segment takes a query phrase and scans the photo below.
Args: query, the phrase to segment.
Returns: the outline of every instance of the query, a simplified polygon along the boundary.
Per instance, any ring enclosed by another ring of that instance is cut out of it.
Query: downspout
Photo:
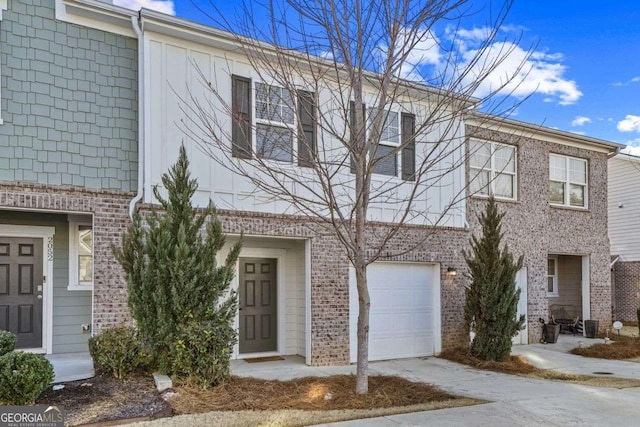
[[[132,16],[131,19],[133,29],[137,36],[138,40],[138,172],[137,193],[134,198],[130,201],[129,208],[129,215],[132,220],[135,212],[136,206],[143,198],[144,192],[144,129],[145,125],[144,102],[144,45],[143,34],[140,23],[141,22],[140,11],[138,17]]]

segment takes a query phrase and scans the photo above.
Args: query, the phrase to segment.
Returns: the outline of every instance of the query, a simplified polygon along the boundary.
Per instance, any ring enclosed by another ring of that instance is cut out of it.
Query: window
[[[69,290],[91,290],[93,286],[93,230],[90,222],[70,220],[69,225]]]
[[[259,82],[255,83],[255,101],[252,105],[252,87],[251,79],[232,75],[232,157],[250,159],[254,151],[261,158],[291,163],[295,155],[294,141],[297,135],[298,165],[310,167],[316,151],[315,120],[315,94],[299,90],[297,104],[293,93],[287,89]],[[255,151],[253,145],[252,125],[255,130]]]
[[[566,156],[550,154],[550,194],[549,199],[551,204],[585,208],[587,207],[588,190],[587,179],[587,160]]]
[[[397,153],[393,154],[399,144],[399,134],[398,113],[391,111],[381,111],[382,127],[379,144],[373,155],[375,160],[380,160],[373,166],[373,173],[391,176],[397,176],[398,172],[397,162],[398,164]],[[371,109],[369,117],[370,123],[371,127],[374,119],[379,112],[375,109]]]
[[[498,198],[515,200],[517,198],[516,179],[517,174],[516,161],[516,147],[508,145],[491,142],[472,140],[470,144],[470,189],[472,194],[486,196],[493,195]]]
[[[259,157],[286,162],[291,162],[293,158],[293,131],[291,127],[294,123],[294,103],[290,92],[286,89],[257,82],[255,87],[256,99],[255,106],[256,128],[256,152]]]
[[[372,170],[374,174],[398,177],[400,169],[402,180],[415,180],[415,115],[386,110],[381,113],[383,126],[381,132],[379,144],[373,153],[373,159],[377,161]],[[350,107],[350,117],[352,130],[355,122],[355,104],[352,100]],[[368,117],[370,129],[377,113],[377,109],[370,109]],[[351,158],[351,172],[355,174],[355,164]],[[363,111],[366,117],[366,108],[363,104]],[[402,141],[402,150],[398,149]]]
[[[556,256],[550,256],[548,259],[548,270],[547,293],[547,297],[558,297],[558,273],[557,269],[558,257]]]

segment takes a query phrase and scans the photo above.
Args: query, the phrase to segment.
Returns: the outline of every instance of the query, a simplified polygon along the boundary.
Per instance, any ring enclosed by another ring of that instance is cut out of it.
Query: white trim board
[[[38,349],[28,349],[32,352],[43,352],[47,354],[52,354],[53,322],[53,238],[55,231],[55,227],[16,225],[12,225],[0,224],[0,236],[20,238],[39,238],[43,239],[43,268],[46,278],[43,282],[43,302],[42,325],[42,348]]]

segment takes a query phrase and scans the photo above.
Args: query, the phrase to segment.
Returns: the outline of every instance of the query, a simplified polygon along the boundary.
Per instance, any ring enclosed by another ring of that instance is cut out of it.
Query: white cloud
[[[565,57],[560,53],[551,53],[541,50],[530,52],[523,49],[515,43],[502,41],[486,44],[487,38],[491,36],[492,29],[488,27],[479,27],[468,29],[455,29],[449,27],[443,32],[442,39],[427,29],[417,33],[407,30],[401,36],[398,45],[401,52],[407,52],[407,59],[396,71],[396,75],[407,79],[429,82],[428,76],[433,76],[437,81],[444,76],[451,76],[457,71],[462,84],[458,89],[463,92],[472,89],[475,96],[482,98],[494,94],[523,98],[536,93],[544,96],[543,102],[556,102],[561,105],[568,105],[577,102],[583,95],[576,82],[565,77],[567,67],[561,63]],[[456,50],[452,53],[447,51],[446,43]],[[504,32],[516,31],[509,27],[500,29]],[[450,63],[454,59],[458,59],[456,64]]]
[[[632,140],[626,142],[626,146],[623,150],[622,148],[621,152],[637,156],[640,156],[640,138]]]
[[[406,54],[406,59],[401,65],[397,73],[402,78],[413,80],[423,80],[423,76],[418,69],[418,67],[427,66],[439,66],[442,60],[442,58],[438,39],[429,29],[421,32],[405,31],[400,35],[398,46],[400,46],[399,55]]]
[[[578,116],[571,122],[571,126],[575,127],[578,126],[582,126],[587,123],[591,123],[593,121],[588,117],[582,116]]]
[[[617,129],[621,132],[640,132],[640,116],[632,115],[626,115],[625,119],[619,121],[617,125]]]
[[[173,0],[113,0],[113,4],[115,5],[134,10],[139,10],[143,8],[154,10],[163,13],[171,15],[175,15],[175,8]]]
[[[633,83],[635,83],[640,82],[640,76],[635,76],[637,77],[633,77],[630,81]]]
[[[473,84],[473,80],[484,74],[488,68],[493,68],[480,84],[476,91],[476,96],[483,97],[495,92],[502,95],[510,95],[522,98],[535,93],[545,95],[545,102],[557,102],[561,105],[569,105],[575,103],[582,95],[576,82],[565,78],[566,66],[560,63],[562,56],[558,54],[550,54],[540,51],[535,51],[530,54],[519,46],[510,42],[496,42],[482,50],[471,49],[464,53],[465,65],[471,64],[471,72],[467,80],[467,84]],[[481,55],[481,60],[473,62],[477,55]]]

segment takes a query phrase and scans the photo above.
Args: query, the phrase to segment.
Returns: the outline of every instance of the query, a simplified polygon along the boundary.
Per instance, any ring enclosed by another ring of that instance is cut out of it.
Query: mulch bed
[[[286,381],[264,380],[250,378],[232,377],[216,387],[204,390],[199,388],[185,386],[176,388],[177,395],[168,398],[175,414],[196,413],[212,411],[271,410],[293,409],[314,410],[368,409],[398,407],[433,402],[459,399],[458,396],[451,395],[433,386],[421,383],[412,382],[402,378],[390,376],[369,376],[369,393],[365,395],[355,395],[356,376],[350,375],[337,375],[326,377],[308,377]]]
[[[153,418],[171,415],[171,409],[167,402],[161,398],[155,387],[155,383],[151,375],[139,375],[126,380],[119,380],[114,378],[97,376],[86,380],[64,383],[64,389],[55,391],[50,387],[37,399],[36,404],[43,404],[60,406],[64,409],[66,425],[79,425],[83,424],[135,418]]]
[[[612,337],[612,342],[609,344],[600,343],[585,347],[572,349],[570,353],[586,357],[620,360],[640,358],[640,338],[614,334]]]

